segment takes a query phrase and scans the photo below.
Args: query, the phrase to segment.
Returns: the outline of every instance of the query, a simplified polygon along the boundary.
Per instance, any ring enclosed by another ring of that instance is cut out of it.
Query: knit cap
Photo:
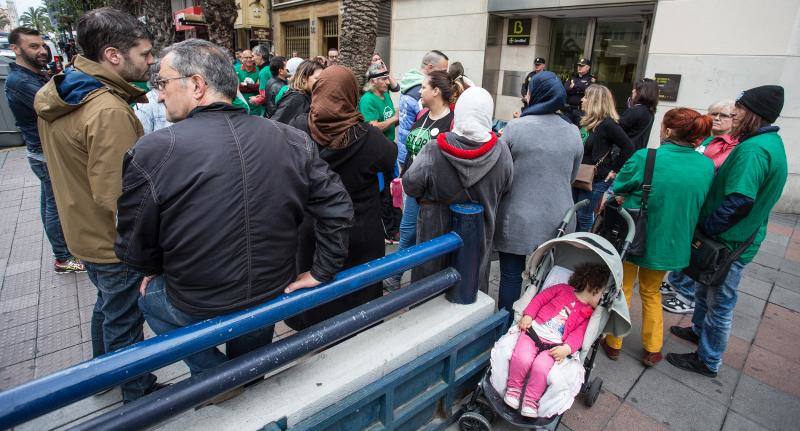
[[[746,90],[742,93],[736,101],[741,104],[768,122],[773,123],[776,121],[780,114],[784,104],[784,87],[776,85],[765,85]]]

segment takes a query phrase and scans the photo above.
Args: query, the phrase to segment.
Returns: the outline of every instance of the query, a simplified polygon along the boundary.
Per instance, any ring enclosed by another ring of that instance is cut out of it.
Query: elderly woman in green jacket
[[[710,159],[695,151],[697,144],[710,133],[712,119],[693,110],[685,108],[675,108],[665,114],[661,130],[662,145],[657,150],[649,200],[645,250],[642,256],[631,256],[624,264],[623,289],[629,307],[635,281],[639,280],[639,291],[642,303],[642,343],[644,350],[641,361],[647,366],[653,366],[662,359],[661,349],[663,344],[663,314],[661,304],[660,285],[667,271],[679,270],[688,266],[690,255],[690,243],[703,204],[713,180],[714,166]],[[633,209],[640,208],[641,204],[647,149],[641,149],[631,157],[618,174],[612,187],[615,194],[625,197],[623,208]],[[603,341],[602,345],[607,355],[614,361],[618,358],[622,344],[621,338],[608,335]]]

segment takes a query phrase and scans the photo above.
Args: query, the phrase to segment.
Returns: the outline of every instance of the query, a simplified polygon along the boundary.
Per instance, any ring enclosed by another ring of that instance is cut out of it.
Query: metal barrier
[[[458,250],[452,261],[457,276],[448,278],[452,283],[436,284],[440,291],[451,285],[456,284],[446,297],[453,303],[473,303],[477,294],[480,250],[483,246],[482,207],[472,204],[451,205],[454,231],[413,247],[341,272],[330,282],[313,289],[307,289],[280,296],[257,307],[203,321],[138,343],[0,393],[0,429],[10,428],[121,383],[144,373],[158,369],[198,352],[293,316],[303,311],[336,299],[428,261]],[[274,344],[258,350],[263,354],[274,354]],[[379,307],[378,299],[364,306]],[[244,361],[251,357],[252,353],[239,358]],[[326,339],[327,345],[337,340]],[[217,393],[226,391],[222,385]],[[214,394],[189,407],[211,398]],[[225,368],[226,363],[214,370]],[[417,297],[411,294],[406,300]],[[150,395],[149,399],[163,390]],[[470,238],[466,243],[462,238]]]

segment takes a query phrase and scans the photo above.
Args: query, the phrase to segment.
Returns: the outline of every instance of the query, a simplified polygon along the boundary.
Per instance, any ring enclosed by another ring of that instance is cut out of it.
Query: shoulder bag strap
[[[645,210],[647,209],[649,194],[652,188],[652,184],[653,174],[656,156],[656,149],[648,149],[648,153],[646,159],[644,178],[642,186],[642,199],[641,208]]]

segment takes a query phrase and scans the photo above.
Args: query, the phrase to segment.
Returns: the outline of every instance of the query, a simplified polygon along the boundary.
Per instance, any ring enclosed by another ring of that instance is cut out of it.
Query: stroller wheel
[[[496,418],[496,414],[492,407],[486,400],[482,398],[478,398],[475,403],[476,405],[476,411],[486,419],[490,423],[494,422]]]
[[[458,419],[459,427],[461,431],[491,431],[492,429],[490,422],[482,415],[476,412],[466,412]]]
[[[599,377],[592,380],[589,384],[584,395],[584,402],[587,407],[592,407],[596,401],[599,396],[602,386],[603,380]]]

